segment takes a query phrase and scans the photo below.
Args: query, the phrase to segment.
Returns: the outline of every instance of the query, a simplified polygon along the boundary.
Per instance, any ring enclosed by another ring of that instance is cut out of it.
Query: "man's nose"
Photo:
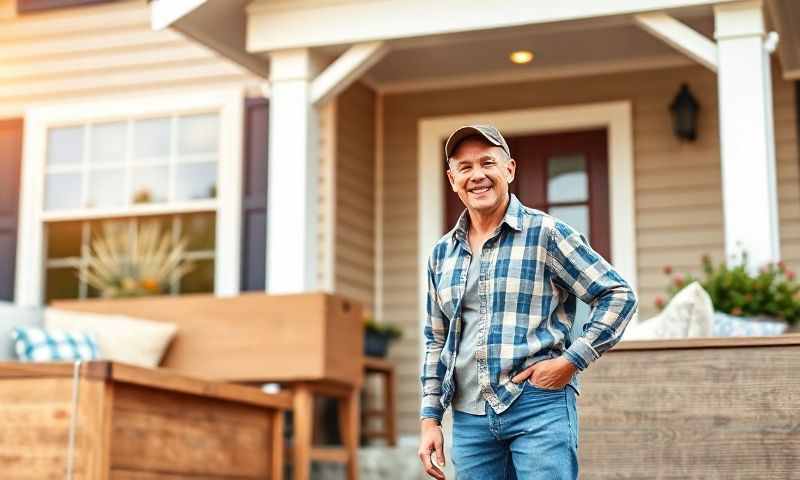
[[[471,173],[470,177],[470,181],[474,183],[478,183],[485,179],[486,175],[482,168],[474,168]]]

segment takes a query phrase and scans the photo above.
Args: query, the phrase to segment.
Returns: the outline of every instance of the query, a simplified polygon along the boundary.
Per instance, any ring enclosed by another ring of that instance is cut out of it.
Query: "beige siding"
[[[10,1],[0,0],[0,117],[19,116],[25,107],[34,104],[108,95],[118,98],[153,91],[167,91],[171,89],[204,88],[229,84],[257,85],[257,79],[238,66],[171,30],[155,31],[150,30],[149,8],[145,0],[135,0],[76,8],[57,9],[50,12],[12,16],[8,15]]]
[[[392,353],[398,367],[400,427],[404,433],[416,434],[418,405],[419,328],[417,282],[418,253],[417,248],[417,121],[424,117],[630,99],[633,104],[637,253],[641,314],[645,317],[654,313],[653,303],[656,295],[663,292],[668,280],[661,268],[668,263],[680,271],[698,273],[701,255],[708,253],[716,261],[723,259],[724,248],[718,124],[715,75],[702,67],[688,66],[659,71],[645,71],[416,93],[385,95],[384,100],[384,223],[383,227],[384,319],[405,325],[407,335]],[[798,176],[793,91],[789,83],[776,80],[775,108],[783,256],[800,268],[800,218]],[[694,143],[680,143],[672,134],[667,108],[682,82],[688,82],[701,105],[698,140]]]
[[[318,144],[319,166],[319,187],[317,250],[317,285],[319,290],[333,291],[333,283],[330,277],[330,256],[332,252],[329,247],[334,230],[330,221],[332,214],[332,209],[335,193],[333,182],[336,177],[331,173],[335,167],[336,150],[336,101],[334,100],[322,107],[319,112],[319,140]]]
[[[336,129],[337,133],[335,187],[336,193],[335,258],[334,274],[336,292],[362,302],[369,311],[373,311],[375,267],[374,249],[375,241],[375,129],[374,125],[375,95],[372,90],[360,84],[355,84],[338,97],[336,103]]]
[[[800,269],[800,175],[798,171],[799,162],[798,149],[795,88],[792,83],[781,80],[776,74],[773,85],[776,151],[781,248],[781,257],[795,270]]]

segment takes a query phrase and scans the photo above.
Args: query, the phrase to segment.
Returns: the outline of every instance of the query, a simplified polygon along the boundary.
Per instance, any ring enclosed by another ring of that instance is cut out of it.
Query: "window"
[[[216,113],[171,116],[58,127],[48,129],[44,209],[49,212],[89,209],[127,208],[134,204],[166,204],[215,198],[217,187],[217,162],[219,146],[219,119]]]
[[[236,88],[223,91],[121,98],[32,108],[26,116],[24,168],[19,236],[27,240],[19,249],[20,264],[25,267],[17,271],[17,302],[34,305],[60,298],[92,298],[99,293],[80,279],[79,271],[86,269],[92,253],[91,242],[105,225],[128,230],[130,242],[135,240],[140,224],[156,221],[175,238],[188,237],[189,243],[184,255],[195,267],[181,279],[175,278],[169,284],[169,293],[212,292],[219,294],[234,294],[239,291],[241,236],[241,175],[244,102],[242,90]]]
[[[189,240],[184,259],[191,261],[194,269],[180,279],[173,277],[170,283],[169,294],[214,292],[215,234],[215,214],[204,212],[195,213],[78,221],[66,221],[48,222],[46,226],[46,274],[45,301],[66,298],[87,298],[98,297],[99,293],[80,278],[79,272],[86,269],[89,260],[91,239],[101,231],[102,223],[110,223],[113,229],[126,229],[130,243],[135,243],[139,224],[146,221],[160,222],[161,230],[176,240],[184,234]]]

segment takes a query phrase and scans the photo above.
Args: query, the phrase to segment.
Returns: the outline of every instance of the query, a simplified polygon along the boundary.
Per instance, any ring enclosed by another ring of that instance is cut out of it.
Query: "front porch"
[[[305,5],[301,8],[260,2],[232,7],[229,1],[197,1],[192,9],[167,11],[164,0],[153,2],[154,24],[186,33],[263,76],[270,109],[267,289],[273,293],[321,289],[333,291],[361,300],[378,320],[402,324],[406,336],[391,352],[398,371],[398,421],[402,445],[414,445],[418,428],[418,382],[425,283],[419,280],[429,247],[446,229],[447,204],[439,146],[448,132],[463,122],[493,122],[511,138],[599,129],[606,132],[607,190],[589,195],[607,195],[608,257],[638,289],[643,317],[654,314],[653,299],[664,290],[663,265],[698,273],[702,253],[718,261],[746,248],[754,265],[780,258],[800,268],[800,219],[794,79],[797,71],[789,52],[795,51],[785,1],[700,1],[594,2],[590,8],[580,2],[563,2],[547,11],[536,11],[516,1],[501,13],[476,4],[465,15],[452,15],[448,5],[411,1],[403,11],[390,11],[376,4]],[[684,82],[700,103],[697,141],[685,143],[674,136],[668,107]],[[534,51],[533,63],[512,66],[507,54],[522,49]],[[211,18],[240,34],[241,38],[218,38],[211,31]],[[766,32],[779,29],[778,60]],[[222,21],[218,12],[240,8]],[[586,219],[597,218],[588,206]]]

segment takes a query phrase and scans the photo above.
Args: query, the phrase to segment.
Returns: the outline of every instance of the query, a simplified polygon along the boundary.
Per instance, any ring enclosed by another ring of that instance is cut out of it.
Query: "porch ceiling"
[[[394,42],[390,53],[367,73],[368,80],[380,89],[386,91],[429,85],[469,83],[483,79],[521,78],[564,74],[568,71],[586,69],[597,70],[618,68],[622,66],[691,63],[689,59],[634,24],[630,16],[600,21],[578,21],[552,25],[541,25],[521,27],[500,32],[473,32],[469,35],[456,35],[418,41]],[[714,24],[710,9],[703,9],[676,17],[703,35],[713,38]],[[531,50],[535,56],[531,63],[523,65],[510,63],[509,54],[517,50]]]

